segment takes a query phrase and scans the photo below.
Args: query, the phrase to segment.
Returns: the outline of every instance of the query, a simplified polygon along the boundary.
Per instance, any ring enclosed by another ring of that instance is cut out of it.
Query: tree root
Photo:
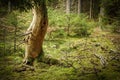
[[[35,71],[35,68],[32,66],[24,64],[22,64],[17,66],[16,66],[14,70],[16,72],[29,71]]]

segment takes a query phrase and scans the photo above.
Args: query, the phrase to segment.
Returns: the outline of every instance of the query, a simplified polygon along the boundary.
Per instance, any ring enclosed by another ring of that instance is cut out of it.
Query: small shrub
[[[66,33],[64,30],[65,29],[60,29],[56,30],[55,33],[54,31],[52,36],[56,37],[57,38],[61,38],[66,37],[67,34]]]
[[[50,8],[48,10],[49,24],[49,26],[57,27],[61,27],[66,25],[66,15],[64,14],[65,15],[60,15],[64,13]]]
[[[61,35],[65,36],[69,29],[69,35],[73,35],[71,34],[82,36],[89,36],[91,33],[94,26],[95,28],[96,24],[95,22],[91,20],[91,21],[87,18],[89,17],[84,14],[79,15],[79,16],[75,14],[71,13],[70,15],[67,15],[63,12],[61,12],[57,10],[55,10],[51,8],[48,9],[49,22],[49,26],[54,27],[58,27],[60,30],[57,31],[55,37],[57,35]],[[66,27],[66,31],[60,29],[63,28],[65,29]]]
[[[74,31],[76,35],[83,36],[89,36],[91,33],[94,26],[96,26],[95,22],[93,21],[89,21],[88,16],[87,16],[84,14],[79,15],[79,16],[74,14],[72,15],[71,16],[71,26],[73,27],[73,31]]]
[[[116,33],[120,33],[120,23],[119,25],[120,21],[116,21],[111,25],[113,25],[112,30],[112,31]]]

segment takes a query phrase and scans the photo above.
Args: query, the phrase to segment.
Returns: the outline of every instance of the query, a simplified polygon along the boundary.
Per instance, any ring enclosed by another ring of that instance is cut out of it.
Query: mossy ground
[[[46,59],[51,59],[49,62],[49,63],[40,62],[36,63],[35,70],[35,71],[28,70],[19,72],[15,71],[16,66],[22,61],[22,57],[20,55],[16,54],[9,56],[0,57],[0,80],[119,80],[120,78],[120,45],[119,47],[120,41],[120,35],[118,34],[114,34],[109,32],[97,31],[97,29],[95,29],[95,31],[88,37],[76,37],[68,36],[63,38],[45,39],[44,44],[44,52],[47,57]],[[57,63],[56,61],[57,60],[61,63]],[[52,63],[56,63],[57,64],[52,64]],[[64,64],[59,64],[62,63]]]

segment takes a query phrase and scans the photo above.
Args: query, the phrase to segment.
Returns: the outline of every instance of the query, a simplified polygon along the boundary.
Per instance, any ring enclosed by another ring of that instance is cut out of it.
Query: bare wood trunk
[[[33,21],[31,23],[30,27],[28,28],[26,33],[32,32],[30,33],[32,34],[27,35],[25,41],[26,41],[25,54],[24,63],[27,63],[28,59],[29,58],[30,58],[34,59],[40,55],[41,55],[42,51],[42,46],[45,34],[46,34],[47,27],[48,23],[47,10],[44,2],[39,5],[34,6],[33,11]]]

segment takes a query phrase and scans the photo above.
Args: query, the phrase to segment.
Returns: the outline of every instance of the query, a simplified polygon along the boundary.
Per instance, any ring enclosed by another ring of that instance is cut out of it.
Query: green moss
[[[48,39],[46,38],[43,45],[44,55],[38,58],[40,60],[35,63],[35,71],[26,70],[26,71],[19,72],[15,72],[14,69],[16,66],[22,62],[24,50],[24,45],[20,46],[21,50],[20,48],[15,54],[8,56],[4,57],[0,57],[0,76],[1,80],[119,80],[120,78],[120,62],[119,64],[120,58],[118,53],[114,53],[114,50],[118,52],[120,52],[116,49],[116,45],[114,45],[112,41],[106,37],[109,34],[107,33],[102,31],[100,32],[94,32],[90,31],[91,34],[90,37],[85,37],[75,36],[75,34],[71,36],[66,36],[66,35],[62,29],[62,31],[60,30],[53,33],[53,39]],[[32,14],[30,13],[23,13],[18,15],[18,26],[23,26],[23,28],[27,28],[28,27],[32,17]],[[58,11],[53,12],[56,13],[55,16],[49,9],[50,21],[50,25],[59,27],[67,24],[62,21],[62,23],[58,22],[65,18],[66,17],[59,15],[58,17],[57,13]],[[85,23],[86,21],[83,21],[81,24],[85,26],[89,27],[89,25],[94,27],[95,23],[94,22],[90,22],[90,23],[87,21],[90,24]],[[101,58],[95,56],[94,54],[98,54],[96,55],[102,56],[104,62],[105,60],[105,67],[102,63],[101,65]],[[54,19],[52,18],[55,17],[57,16],[57,18],[61,17],[63,19],[57,19],[57,21]],[[0,47],[2,47],[2,43],[0,43]],[[111,60],[114,56],[115,58],[116,59]],[[7,48],[9,48],[8,45]],[[9,53],[9,51],[6,52]]]

